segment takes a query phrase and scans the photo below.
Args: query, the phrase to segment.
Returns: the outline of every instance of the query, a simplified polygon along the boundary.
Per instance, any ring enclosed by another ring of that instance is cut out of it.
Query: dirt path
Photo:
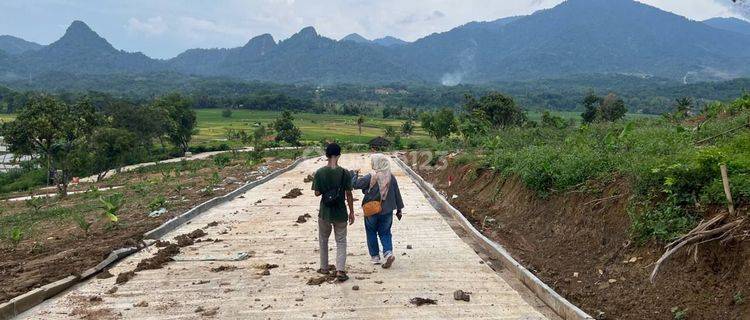
[[[261,319],[357,318],[404,319],[466,318],[479,319],[546,319],[515,291],[466,244],[456,234],[418,189],[397,166],[393,165],[407,206],[404,221],[394,221],[394,248],[398,260],[389,271],[369,264],[361,215],[349,231],[349,255],[347,263],[351,279],[342,284],[307,285],[308,280],[317,277],[317,200],[303,179],[323,164],[322,158],[305,161],[296,168],[263,185],[251,190],[242,197],[214,208],[166,236],[165,241],[201,228],[207,233],[200,242],[180,248],[180,252],[160,269],[138,271],[127,283],[116,285],[116,275],[134,269],[141,260],[153,256],[157,248],[135,254],[110,270],[114,277],[104,279],[94,278],[24,313],[19,319],[121,318],[134,319],[198,319],[208,317],[227,319]],[[342,161],[343,167],[367,169],[368,158],[358,155],[346,155]],[[414,306],[409,300],[417,297],[437,300],[437,305]],[[472,294],[470,302],[454,300],[453,293],[459,289]],[[301,188],[302,195],[292,199],[282,199],[292,188]],[[238,261],[218,261],[242,257],[242,253],[249,253],[249,258]],[[303,223],[298,223],[298,218],[306,213],[312,215]]]
[[[119,168],[119,172],[126,172],[145,167],[166,163],[173,163],[183,161],[190,161],[206,159],[212,156],[232,151],[230,150],[225,150],[223,151],[216,151],[199,153],[184,157],[178,157],[156,162],[149,162],[130,165]],[[92,175],[92,176],[81,178],[79,182],[86,182],[88,183],[97,181],[97,175]],[[104,179],[107,179],[117,174],[117,169],[107,171]],[[294,147],[279,147],[275,148],[268,148],[264,150],[284,150],[297,149]],[[253,147],[245,147],[245,148],[234,150],[240,152],[248,152],[253,150]]]

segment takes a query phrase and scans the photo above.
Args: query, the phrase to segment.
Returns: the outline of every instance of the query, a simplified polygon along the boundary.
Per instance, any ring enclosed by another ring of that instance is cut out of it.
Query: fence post
[[[734,215],[734,206],[731,192],[729,183],[728,172],[726,164],[721,164],[720,166],[724,190],[728,202],[728,206],[730,215]]]

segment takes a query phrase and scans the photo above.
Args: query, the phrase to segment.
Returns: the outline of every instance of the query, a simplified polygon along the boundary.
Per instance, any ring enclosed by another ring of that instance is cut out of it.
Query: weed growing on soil
[[[138,195],[142,197],[148,195],[150,192],[151,188],[149,184],[145,182],[141,182],[130,185],[130,188]]]
[[[45,204],[45,197],[33,197],[25,201],[25,205],[30,208],[32,209],[34,214],[38,214],[41,209]]]
[[[10,232],[9,239],[10,241],[13,246],[14,250],[18,245],[23,240],[24,234],[23,230],[18,226],[13,226],[15,227],[12,227]]]
[[[671,311],[673,315],[673,319],[676,320],[686,320],[687,318],[687,310],[683,309],[680,309],[679,307],[675,307],[671,309]]]
[[[733,303],[736,305],[740,305],[744,303],[745,298],[742,292],[737,292],[733,297]]]
[[[102,194],[102,192],[95,186],[90,186],[84,194],[85,197],[89,199],[95,199],[99,198]]]
[[[72,215],[72,218],[78,227],[84,232],[84,236],[88,236],[88,233],[92,223],[88,221],[83,213],[77,212]]]
[[[184,189],[184,188],[183,184],[179,183],[174,186],[174,190],[177,192],[178,196],[178,198],[181,198],[182,196],[182,192]]]
[[[253,165],[258,163],[262,161],[263,156],[263,152],[255,151],[251,151],[246,153],[246,158],[248,166],[249,165]]]
[[[171,167],[163,167],[161,171],[162,179],[163,182],[167,182],[171,179],[171,175],[172,169]]]
[[[636,209],[631,206],[629,208],[629,212],[632,222],[630,231],[632,237],[638,244],[642,244],[652,239],[656,239],[666,242],[672,240],[691,228],[697,219],[681,208],[670,202],[658,204],[650,209],[647,205],[645,211],[639,214],[634,213]]]
[[[167,202],[166,198],[162,195],[157,195],[157,196],[153,198],[151,202],[149,202],[148,207],[152,212],[161,208],[166,208]]]
[[[230,157],[228,155],[224,154],[220,154],[213,157],[214,164],[215,164],[217,168],[222,169],[228,165],[231,161]]]

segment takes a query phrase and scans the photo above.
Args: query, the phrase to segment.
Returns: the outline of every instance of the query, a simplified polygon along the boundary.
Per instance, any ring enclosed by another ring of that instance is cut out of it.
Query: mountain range
[[[703,21],[705,23],[715,28],[750,35],[750,22],[736,18],[720,18],[713,18]]]
[[[304,28],[289,38],[278,42],[269,34],[253,37],[242,47],[226,49],[190,49],[169,60],[152,59],[143,54],[118,50],[81,21],[74,21],[60,39],[46,46],[9,36],[0,36],[0,80],[7,81],[30,78],[50,72],[93,75],[104,74],[142,74],[167,71],[196,76],[215,76],[285,83],[333,84],[338,83],[390,83],[401,82],[440,83],[447,85],[558,78],[577,74],[619,74],[666,78],[683,81],[723,80],[750,75],[750,23],[740,19],[722,18],[696,21],[631,0],[568,0],[553,8],[542,10],[527,16],[510,17],[488,22],[471,22],[442,33],[435,33],[413,42],[408,42],[392,37],[370,40],[353,33],[337,41],[320,35],[311,27]]]

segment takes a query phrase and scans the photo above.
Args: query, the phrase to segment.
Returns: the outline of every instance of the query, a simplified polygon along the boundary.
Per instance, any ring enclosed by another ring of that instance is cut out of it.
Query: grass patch
[[[3,237],[3,239],[12,242],[12,234],[15,229],[20,230],[23,238],[29,237],[34,231],[34,226],[38,223],[44,221],[64,221],[69,219],[74,212],[78,212],[90,210],[89,206],[84,205],[79,207],[72,208],[64,207],[53,207],[36,210],[29,210],[8,215],[0,216],[0,233]]]

